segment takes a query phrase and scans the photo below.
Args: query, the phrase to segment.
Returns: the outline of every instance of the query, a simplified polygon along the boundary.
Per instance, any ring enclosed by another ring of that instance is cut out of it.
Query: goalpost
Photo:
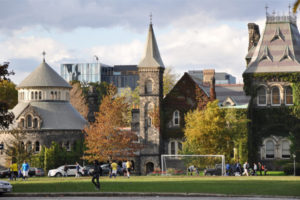
[[[206,169],[210,168],[212,169],[217,168],[221,169],[221,176],[224,176],[226,172],[225,169],[225,156],[223,155],[174,155],[164,154],[162,155],[161,156],[161,168],[162,172],[161,175],[169,175],[173,173],[171,172],[177,173],[186,174],[187,170],[192,167],[193,168],[194,167],[198,172],[202,170],[202,169]]]

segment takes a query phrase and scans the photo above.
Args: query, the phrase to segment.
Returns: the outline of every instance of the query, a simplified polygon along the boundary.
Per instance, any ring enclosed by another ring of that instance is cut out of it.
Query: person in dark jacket
[[[98,161],[96,159],[94,162],[94,170],[93,175],[92,182],[95,186],[97,190],[100,190],[100,186],[99,177],[102,173],[102,168],[100,166]]]

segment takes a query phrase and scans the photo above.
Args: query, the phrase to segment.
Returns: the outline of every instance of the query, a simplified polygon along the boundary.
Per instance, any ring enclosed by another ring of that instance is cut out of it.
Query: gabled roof
[[[57,74],[57,72],[50,67],[44,60],[41,64],[18,85],[17,88],[22,88],[41,87],[57,87],[72,88],[61,76]]]
[[[269,16],[268,14],[264,32],[257,45],[254,50],[250,49],[246,58],[252,58],[247,68],[243,73],[262,73],[285,72],[300,72],[300,35],[296,23],[296,17],[292,16]]]
[[[154,32],[153,30],[152,23],[150,23],[149,28],[147,40],[146,44],[144,57],[143,57],[138,66],[139,67],[164,67],[164,65],[160,55]]]

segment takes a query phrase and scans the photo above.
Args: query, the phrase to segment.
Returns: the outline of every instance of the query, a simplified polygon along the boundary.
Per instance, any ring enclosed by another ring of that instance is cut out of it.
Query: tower
[[[140,136],[140,140],[144,147],[140,153],[140,159],[141,173],[144,174],[152,171],[156,168],[160,167],[160,146],[161,141],[160,128],[160,113],[161,103],[163,96],[163,79],[164,65],[161,58],[154,33],[152,23],[150,22],[147,40],[146,42],[145,53],[138,66],[139,79],[140,111]]]

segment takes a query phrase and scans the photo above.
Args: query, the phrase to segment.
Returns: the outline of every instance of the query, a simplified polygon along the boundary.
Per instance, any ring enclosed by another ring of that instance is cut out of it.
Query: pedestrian
[[[253,165],[253,175],[256,176],[257,174],[256,175],[257,170],[257,166],[255,162]]]
[[[79,168],[79,164],[80,163],[76,162],[76,172],[75,177],[79,177],[80,176],[79,174],[80,166]]]
[[[11,166],[10,167],[11,176],[11,180],[15,180],[15,182],[18,175],[18,166],[16,162],[13,162]]]
[[[118,166],[116,162],[114,160],[113,163],[111,165],[112,170],[111,177],[114,176],[115,179],[117,175],[117,170]]]
[[[28,179],[29,165],[24,159],[24,161],[22,165],[22,170],[23,180],[27,180],[25,179],[29,180]]]
[[[99,164],[98,160],[95,160],[94,163],[94,168],[92,182],[95,186],[96,190],[100,190],[100,185],[99,178],[101,174],[102,176],[102,169]]]
[[[241,175],[244,175],[249,176],[248,169],[248,162],[246,161],[243,166],[244,170],[243,174]]]
[[[259,161],[258,164],[258,169],[260,173],[260,176],[262,176],[262,172],[263,168],[262,170],[263,167],[261,163]]]
[[[130,174],[132,166],[131,161],[127,160],[126,165],[126,169],[127,177],[130,178]]]
[[[235,166],[236,168],[236,176],[241,176],[242,174],[241,168],[241,164],[239,162],[238,160]]]
[[[124,177],[126,176],[127,172],[127,166],[126,168],[127,163],[125,159],[122,163],[122,169]]]
[[[263,165],[264,170],[264,174],[266,177],[267,173],[268,170],[266,166],[267,165]]]
[[[67,171],[68,171],[68,167],[66,163],[64,166],[63,172],[64,170],[64,177],[67,177],[68,176]]]

